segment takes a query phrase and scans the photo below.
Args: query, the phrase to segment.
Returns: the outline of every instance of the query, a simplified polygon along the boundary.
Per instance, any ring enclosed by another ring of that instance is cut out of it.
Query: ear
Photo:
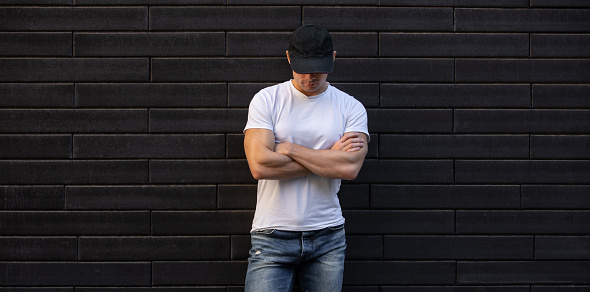
[[[333,51],[333,60],[335,60],[337,52],[335,51]]]
[[[290,58],[288,50],[287,49],[286,54],[287,58],[290,65]]]

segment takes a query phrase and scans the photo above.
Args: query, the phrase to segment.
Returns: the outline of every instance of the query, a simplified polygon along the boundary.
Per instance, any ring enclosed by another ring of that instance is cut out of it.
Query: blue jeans
[[[314,231],[300,232],[285,231],[270,229],[251,232],[252,249],[250,251],[249,263],[245,283],[245,292],[291,292],[296,274],[299,279],[299,284],[302,291],[330,292],[341,291],[343,275],[346,244],[344,225]]]

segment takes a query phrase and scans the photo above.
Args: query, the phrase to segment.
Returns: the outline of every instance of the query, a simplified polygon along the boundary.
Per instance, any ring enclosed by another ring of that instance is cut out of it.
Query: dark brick
[[[581,9],[576,10],[574,9],[477,9],[459,8],[455,10],[455,29],[459,32],[463,31],[524,32],[586,32],[590,24],[590,11]]]
[[[321,25],[330,31],[440,31],[453,31],[453,8],[410,8],[372,7],[304,7],[303,12],[303,21],[305,24],[312,23]]]
[[[34,212],[4,211],[0,213],[0,234],[7,235],[78,235],[145,235],[150,233],[150,215],[149,211],[92,212],[62,211]]]
[[[582,0],[564,0],[557,2],[550,0],[531,0],[531,7],[590,7],[590,3],[588,1]]]
[[[292,7],[152,7],[150,10],[149,21],[151,30],[199,30],[203,31],[212,30],[230,30],[234,31],[239,30],[293,30],[299,26],[301,22],[301,7]]]
[[[498,186],[442,185],[429,186],[421,185],[371,185],[371,208],[378,209],[516,209],[520,208],[520,187],[516,186]]]
[[[355,182],[360,183],[453,183],[453,160],[382,160],[366,159]]]
[[[368,124],[369,130],[373,133],[451,133],[453,125],[453,110],[437,109],[367,109],[368,119]]]
[[[61,133],[84,132],[122,132],[126,133],[131,132],[147,132],[147,110],[137,110],[133,109],[125,110],[84,110],[64,109],[44,110],[40,109],[28,110],[23,110],[15,109],[13,110],[0,110],[0,132],[11,133]]]
[[[342,58],[336,61],[334,72],[330,74],[330,80],[336,82],[366,82],[370,83],[375,82],[454,82],[454,61],[451,59],[417,59],[385,58]]]
[[[32,83],[18,84],[9,84],[0,84],[0,96],[3,96],[0,100],[0,107],[31,108],[50,108],[59,107],[64,108],[73,106],[72,98],[74,93],[74,88],[72,84],[36,84]]]
[[[165,84],[143,83],[129,83],[127,84],[76,84],[76,107],[98,107],[102,108],[119,107],[165,107],[169,108],[174,107],[226,107],[227,85],[219,83],[202,84]]]
[[[572,260],[586,260],[590,259],[590,249],[587,248],[590,246],[590,236],[535,236],[535,259],[540,260],[561,260],[565,259]]]
[[[529,211],[463,211],[457,210],[457,223],[456,230],[457,234],[560,234],[588,234],[590,231],[590,212],[586,211],[539,211],[535,210]]]
[[[72,154],[72,144],[71,135],[0,135],[0,148],[2,148],[2,152],[0,152],[0,158],[5,159],[16,159],[21,158],[25,159],[34,158],[71,158]]]
[[[74,82],[141,81],[145,82],[149,81],[149,60],[146,58],[0,58],[0,68],[11,68],[11,70],[4,70],[0,71],[0,81],[5,82],[35,82],[40,81],[47,82]]]
[[[531,138],[531,158],[536,159],[590,159],[590,152],[587,150],[590,149],[590,136],[556,136],[539,136],[533,135]]]
[[[380,135],[379,158],[529,158],[529,137],[524,135]]]
[[[143,210],[147,209],[152,210],[215,209],[216,205],[216,190],[215,186],[152,186],[66,186],[66,209],[81,210],[131,210],[136,209]]]
[[[102,160],[11,160],[4,160],[0,162],[0,184],[142,184],[148,182],[148,161]]]
[[[289,5],[373,5],[377,5],[377,0],[294,0],[289,2]],[[228,0],[228,5],[285,5],[285,2],[281,0]]]
[[[343,286],[342,288],[342,292],[379,292],[380,287],[376,286]]]
[[[158,211],[152,212],[152,229],[154,235],[226,235],[249,234],[254,213],[253,211],[197,211],[193,212],[185,211],[172,212]]]
[[[238,160],[152,160],[150,163],[150,179],[151,183],[187,183],[210,184],[249,184],[256,183],[251,174],[246,160]]]
[[[269,56],[286,58],[286,52],[288,48],[291,32],[227,32],[227,56],[234,56],[245,57],[250,56]]]
[[[222,132],[227,133],[242,133],[247,121],[247,109],[150,109],[150,131],[154,133],[160,133],[164,132],[169,133],[218,133]]]
[[[254,210],[256,206],[257,189],[257,185],[218,185],[218,209],[247,209]]]
[[[292,72],[286,59],[287,58],[184,58],[168,59],[154,58],[152,61],[152,81],[159,82],[179,81],[180,82],[267,82],[272,81],[281,82],[292,78]]]
[[[590,186],[586,186],[582,185],[578,186],[556,185],[523,185],[521,190],[522,202],[522,209],[590,209]]]
[[[344,276],[344,284],[347,285],[440,285],[451,285],[455,283],[455,278],[456,270],[454,261],[423,261],[419,262],[399,261],[352,261],[345,263]]]
[[[71,33],[0,33],[0,55],[5,56],[72,56],[72,37]]]
[[[486,57],[529,57],[529,38],[528,34],[477,34],[443,33],[436,34],[430,33],[411,34],[405,33],[384,33],[380,35],[379,50],[380,56],[391,57]]]
[[[213,134],[211,135],[74,135],[74,158],[121,158],[125,159],[130,158],[224,158],[225,154],[225,135]]]
[[[398,292],[402,291],[417,292],[529,292],[531,291],[529,286],[398,286],[394,287],[384,287],[379,291],[384,292]]]
[[[74,56],[80,56],[225,56],[225,33],[213,33],[201,32],[199,33],[88,33],[79,33],[75,34],[75,41]]]
[[[153,285],[243,285],[248,262],[241,261],[229,262],[211,261],[209,262],[153,262]]]
[[[33,4],[52,5],[71,5],[73,1],[74,0],[4,0],[0,5],[28,5]]]
[[[229,83],[227,95],[228,95],[228,107],[238,107],[247,108],[249,105],[254,95],[260,91],[260,90],[269,86],[275,85],[275,83]],[[290,77],[286,77],[288,78],[282,81],[287,81]]]
[[[16,31],[21,30],[36,31],[40,30],[42,31],[73,30],[77,31],[88,30],[148,30],[148,7],[52,7],[48,8],[42,7],[8,7],[4,8],[0,7],[0,30],[7,31]]]
[[[543,286],[536,286],[532,285],[530,291],[535,292],[583,292],[588,291],[589,288],[590,290],[590,286],[581,286],[583,285],[577,286],[549,286],[551,285]]]
[[[346,260],[383,260],[383,252],[384,248],[383,243],[383,237],[379,235],[375,236],[356,236],[352,235],[346,237],[347,246],[346,253]]]
[[[369,185],[347,184],[345,180],[343,185],[342,184],[338,193],[338,197],[342,208],[345,209],[368,209],[370,204],[370,190]]]
[[[533,107],[538,108],[590,108],[590,99],[587,97],[590,96],[590,85],[579,84],[573,85],[552,85],[536,84],[532,86]]]
[[[0,262],[0,281],[3,285],[12,286],[58,286],[56,285],[78,286],[147,286],[151,285],[151,264],[147,262],[145,263],[94,263],[70,262]]]
[[[453,234],[455,231],[455,220],[454,211],[379,211],[372,210],[370,211],[354,211],[344,211],[344,216],[346,219],[346,230],[348,234],[411,234]]]
[[[380,91],[379,84],[375,83],[329,83],[339,89],[354,97],[362,103],[366,108],[375,107],[379,107],[380,103],[379,98]]]
[[[491,284],[495,285],[502,284],[553,284],[574,283],[581,284],[590,283],[587,272],[590,268],[590,262],[586,261],[570,261],[566,262],[556,261],[516,261],[484,262],[457,262],[457,284],[461,285],[468,284],[472,285],[483,284]]]
[[[371,134],[370,137],[369,147],[366,159],[373,159],[378,157],[379,147],[379,135],[375,134]]]
[[[569,161],[546,161],[534,160],[530,161],[524,160],[508,161],[510,160],[498,161],[472,160],[457,160],[455,167],[455,173],[456,183],[513,183],[520,184],[527,183],[544,184],[548,183],[583,184],[590,182],[590,161],[586,160],[578,161],[573,160]]]
[[[334,49],[337,53],[337,59],[340,57],[375,57],[379,56],[379,34],[374,32],[360,33],[341,33],[335,32],[330,35],[333,37]]]
[[[244,135],[242,134],[227,134],[226,141],[226,148],[227,157],[230,158],[237,158],[244,159],[246,158],[245,154],[244,145]]]
[[[459,82],[590,82],[590,60],[580,59],[456,59],[456,81]]]
[[[532,236],[431,236],[428,235],[424,236],[385,236],[384,247],[385,245],[385,259],[408,260],[465,260],[469,259],[476,260],[496,260],[533,259],[534,240]]]
[[[590,112],[582,110],[474,110],[463,110],[459,109],[455,111],[455,132],[460,133],[553,133],[558,134],[575,133],[586,134],[590,126]]]
[[[438,108],[442,107],[481,108],[529,108],[531,105],[531,92],[530,85],[486,84],[381,84],[380,90],[381,100],[381,107],[412,108]]]
[[[77,237],[0,237],[0,256],[3,261],[49,261],[53,260],[60,261],[72,261],[77,259]]]
[[[247,260],[249,256],[249,251],[251,247],[251,239],[250,235],[231,235],[231,260]]]
[[[7,210],[64,210],[64,188],[61,186],[0,186],[0,209]]]
[[[575,35],[569,34],[565,35],[561,34],[531,34],[531,57],[590,57],[590,36],[579,34]]]
[[[188,5],[192,4],[197,5],[224,5],[226,0],[76,0],[74,5]]]
[[[388,6],[442,6],[465,7],[524,7],[528,8],[529,4],[529,0],[503,0],[497,1],[475,0],[380,0],[380,5]]]
[[[81,237],[79,241],[79,260],[88,261],[145,261],[168,260],[229,260],[228,253],[230,242],[228,237],[216,236],[218,237],[206,236],[199,237]]]
[[[218,286],[214,286],[186,287],[188,286],[180,287],[155,287],[129,287],[125,288],[121,287],[110,287],[94,288],[82,287],[84,288],[76,287],[75,289],[76,291],[85,292],[107,292],[118,291],[141,292],[160,291],[164,292],[177,291],[184,291],[207,292],[226,292],[227,287]]]

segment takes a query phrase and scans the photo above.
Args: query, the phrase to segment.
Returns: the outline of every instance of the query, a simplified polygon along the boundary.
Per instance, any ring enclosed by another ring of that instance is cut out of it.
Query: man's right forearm
[[[311,171],[289,157],[275,152],[270,153],[266,153],[265,157],[259,160],[255,163],[250,163],[250,168],[253,175],[257,180],[265,179],[272,180],[290,179],[311,174]]]

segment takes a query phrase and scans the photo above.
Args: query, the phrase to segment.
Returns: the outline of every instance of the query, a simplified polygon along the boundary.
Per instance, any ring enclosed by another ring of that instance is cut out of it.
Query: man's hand
[[[344,134],[342,138],[334,144],[330,150],[336,150],[350,152],[360,151],[362,147],[366,147],[364,139],[359,137],[359,133],[354,132],[350,132]]]

